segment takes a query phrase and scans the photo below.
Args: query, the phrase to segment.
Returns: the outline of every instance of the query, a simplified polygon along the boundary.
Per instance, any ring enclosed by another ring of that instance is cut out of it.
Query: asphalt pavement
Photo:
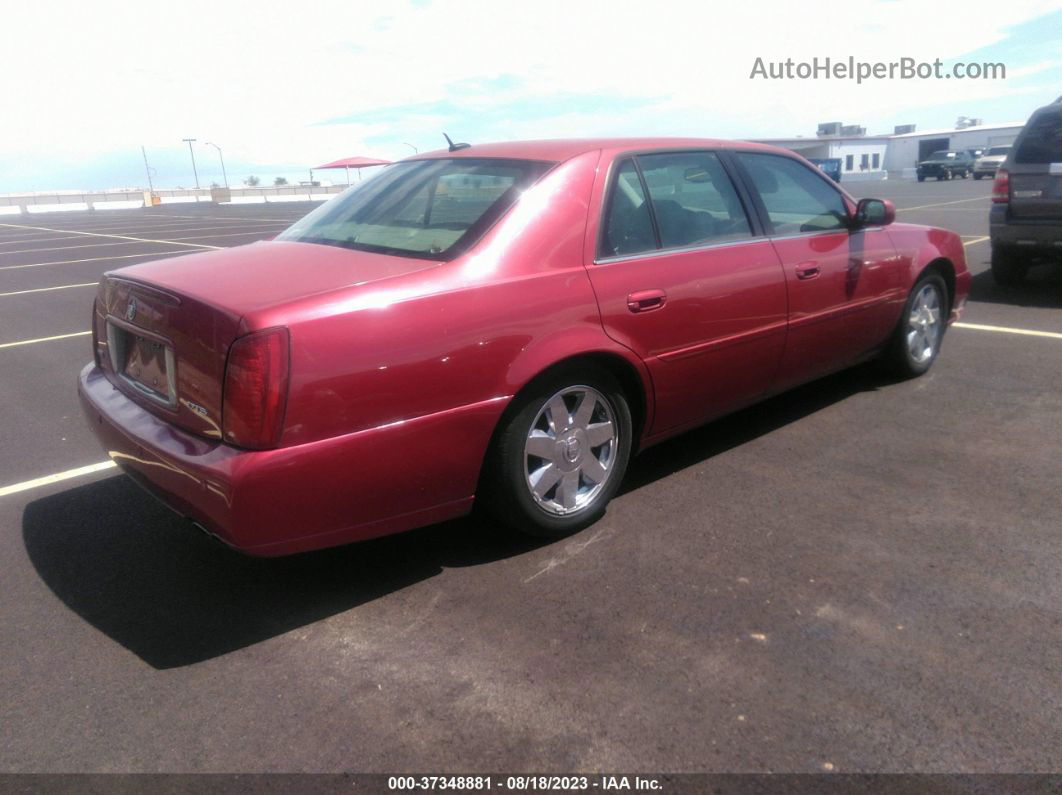
[[[831,376],[651,449],[633,462],[623,491],[598,525],[553,544],[515,539],[475,519],[456,521],[377,541],[285,559],[250,560],[213,543],[110,469],[47,483],[47,478],[107,460],[80,415],[73,382],[91,355],[88,327],[93,285],[105,270],[154,258],[246,243],[276,234],[314,206],[305,203],[242,205],[176,204],[147,209],[0,217],[0,772],[355,771],[359,772],[586,771],[1058,772],[1062,751],[1062,277],[1057,269],[1037,268],[1021,288],[997,289],[987,273],[990,181],[846,183],[852,193],[893,199],[900,220],[945,226],[963,235],[974,280],[972,299],[928,376],[898,383],[865,366]]]

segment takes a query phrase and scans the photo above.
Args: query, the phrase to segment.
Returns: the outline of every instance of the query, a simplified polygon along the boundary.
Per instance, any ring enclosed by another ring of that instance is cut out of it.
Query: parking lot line
[[[0,297],[3,297],[58,290],[83,287],[92,287],[97,286],[98,282],[92,282],[90,283],[83,283],[64,285],[52,287],[38,288],[0,293]]]
[[[957,328],[972,330],[984,331],[1032,336],[1056,339],[1062,339],[1062,333],[1032,330],[1008,327],[1005,327],[957,322],[952,325]]]
[[[975,237],[975,239],[967,241],[962,244],[965,246],[969,246],[977,244],[985,241],[990,239],[989,236],[981,236],[979,237]]]
[[[965,199],[938,203],[922,205],[911,207],[896,208],[896,212],[903,212],[916,210],[970,202],[975,201],[981,201],[988,200],[992,197],[988,195],[984,196]]]
[[[63,234],[73,233],[79,235],[127,240],[155,243],[168,243],[169,241],[121,235],[87,232],[77,230],[61,229],[33,226],[14,224],[0,224],[0,227],[31,229],[35,230],[53,232]],[[220,247],[201,244],[185,243],[172,243],[176,245],[190,247],[212,249],[216,249]]]
[[[38,267],[52,265],[72,264],[88,262],[143,257],[168,256],[179,256],[185,252],[180,252],[170,251],[153,253],[108,256],[80,259],[34,263],[16,265],[0,266],[0,270],[5,270]],[[209,249],[219,249],[223,247],[210,246]]]
[[[54,483],[86,475],[116,467],[115,461],[108,460],[93,464],[3,487],[0,487],[0,497],[40,487]]]
[[[110,246],[131,245],[141,242],[138,240],[127,240],[127,241],[77,245],[7,251],[8,250],[0,250],[0,254],[9,254],[32,253],[42,251],[55,251],[93,247],[103,247]],[[201,234],[185,237],[178,237],[166,240],[153,241],[153,242],[182,245],[180,241],[207,238],[211,239],[235,236],[246,236],[256,234],[269,234],[269,229],[264,230],[253,230],[237,233]],[[222,229],[228,229],[232,227],[216,227]],[[195,230],[175,230],[182,232]]]
[[[40,338],[4,343],[0,343],[0,349],[45,342],[88,335],[93,332],[90,331],[77,332]]]

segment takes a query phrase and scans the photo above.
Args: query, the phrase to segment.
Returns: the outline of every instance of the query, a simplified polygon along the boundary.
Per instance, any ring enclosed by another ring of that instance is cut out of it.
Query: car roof
[[[791,151],[777,147],[745,141],[701,138],[655,137],[547,139],[476,144],[453,152],[443,149],[411,156],[405,160],[448,158],[501,158],[558,162],[566,160],[589,151],[608,149],[638,151],[657,149],[689,149],[724,148],[771,152],[793,156]]]

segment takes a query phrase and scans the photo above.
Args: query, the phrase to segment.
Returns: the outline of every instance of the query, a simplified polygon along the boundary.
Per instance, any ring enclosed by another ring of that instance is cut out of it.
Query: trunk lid
[[[97,338],[106,352],[100,362],[109,379],[129,397],[148,410],[189,431],[220,440],[225,361],[232,341],[247,332],[241,321],[247,313],[440,265],[435,261],[375,254],[322,245],[290,242],[265,242],[145,263],[106,273],[101,282],[95,318]]]

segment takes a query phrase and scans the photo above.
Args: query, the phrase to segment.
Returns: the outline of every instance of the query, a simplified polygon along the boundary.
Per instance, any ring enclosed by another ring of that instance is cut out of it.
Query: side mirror
[[[892,201],[870,198],[859,200],[854,218],[857,227],[874,226],[887,226],[895,221],[895,209]]]

